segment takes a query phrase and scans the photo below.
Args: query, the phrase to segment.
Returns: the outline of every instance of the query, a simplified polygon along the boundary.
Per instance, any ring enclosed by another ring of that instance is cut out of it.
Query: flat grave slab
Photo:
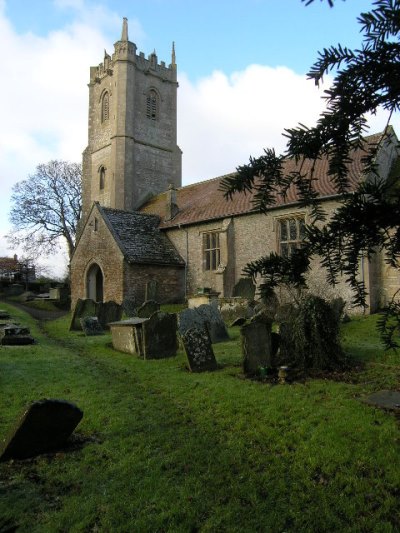
[[[372,394],[362,400],[364,403],[385,409],[397,411],[400,411],[400,392],[396,391],[387,390],[383,390]]]

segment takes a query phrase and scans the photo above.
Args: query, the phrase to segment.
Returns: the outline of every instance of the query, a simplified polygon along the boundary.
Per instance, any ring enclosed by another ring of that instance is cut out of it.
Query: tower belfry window
[[[109,94],[106,90],[102,98],[101,117],[101,121],[103,122],[108,121],[109,117]]]
[[[158,116],[158,96],[155,90],[150,90],[148,94],[147,93],[146,108],[146,117],[152,120],[157,120]]]
[[[104,189],[105,185],[106,170],[104,166],[101,166],[99,170],[99,189],[102,190]]]

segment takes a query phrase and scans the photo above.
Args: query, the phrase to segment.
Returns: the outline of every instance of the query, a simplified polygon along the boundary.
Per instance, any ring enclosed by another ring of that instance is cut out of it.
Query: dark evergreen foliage
[[[387,263],[399,269],[400,245],[400,190],[380,182],[374,157],[390,135],[389,123],[393,113],[400,109],[400,0],[376,0],[371,10],[360,15],[358,19],[363,37],[363,42],[359,49],[351,50],[341,44],[327,48],[320,52],[308,75],[319,87],[325,74],[335,71],[333,85],[325,92],[326,108],[313,128],[301,124],[295,128],[285,130],[287,149],[285,155],[277,155],[269,148],[261,158],[251,158],[249,164],[239,167],[236,175],[227,177],[221,185],[227,199],[237,192],[256,191],[253,205],[264,213],[275,204],[278,195],[285,196],[289,186],[296,187],[301,204],[311,208],[311,224],[307,226],[301,264],[297,255],[292,255],[291,260],[272,254],[248,265],[246,270],[248,275],[262,274],[266,279],[266,291],[273,290],[280,280],[294,276],[294,282],[301,285],[309,266],[304,257],[320,256],[328,274],[328,280],[335,285],[339,274],[344,274],[354,293],[354,304],[366,306],[366,289],[359,276],[360,260],[367,259],[377,250],[387,252]],[[370,147],[363,160],[365,178],[356,191],[349,194],[348,166],[353,148],[365,147],[364,137],[367,132],[367,115],[376,113],[379,108],[387,111],[387,125],[379,142]],[[314,164],[323,156],[329,160],[328,174],[338,194],[342,194],[343,202],[335,214],[323,228],[315,223],[326,220],[314,186]],[[284,174],[284,157],[293,158],[298,165],[296,172]],[[305,160],[313,161],[311,172],[306,174],[302,171]],[[389,314],[399,310],[394,303],[389,308]],[[308,5],[313,1],[302,0]],[[333,1],[328,0],[329,5],[333,6]],[[399,178],[399,171],[393,181]]]
[[[339,318],[331,306],[323,299],[315,296],[308,296],[300,302],[299,306],[294,306],[280,326],[281,346],[280,358],[281,362],[295,368],[306,370],[332,370],[343,365],[343,355],[339,341]]]

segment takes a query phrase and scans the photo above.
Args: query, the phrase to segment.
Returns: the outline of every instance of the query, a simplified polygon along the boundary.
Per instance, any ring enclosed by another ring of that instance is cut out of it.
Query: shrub
[[[339,316],[326,301],[319,297],[310,295],[306,297],[296,306],[286,307],[285,314],[280,325],[281,343],[280,358],[281,362],[290,366],[306,370],[310,369],[319,370],[331,370],[343,364],[343,353],[339,341]]]

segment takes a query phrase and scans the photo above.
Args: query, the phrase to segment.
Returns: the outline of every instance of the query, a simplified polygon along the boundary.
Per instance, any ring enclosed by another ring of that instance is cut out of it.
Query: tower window
[[[102,98],[101,115],[101,121],[103,122],[108,121],[109,117],[109,94],[106,90]]]
[[[158,109],[159,105],[157,92],[153,89],[148,92],[147,96],[146,105],[146,117],[152,120],[157,120],[158,118],[158,114],[159,110]]]
[[[101,166],[99,170],[99,186],[100,190],[103,190],[105,186],[105,184],[106,170],[104,166]]]

